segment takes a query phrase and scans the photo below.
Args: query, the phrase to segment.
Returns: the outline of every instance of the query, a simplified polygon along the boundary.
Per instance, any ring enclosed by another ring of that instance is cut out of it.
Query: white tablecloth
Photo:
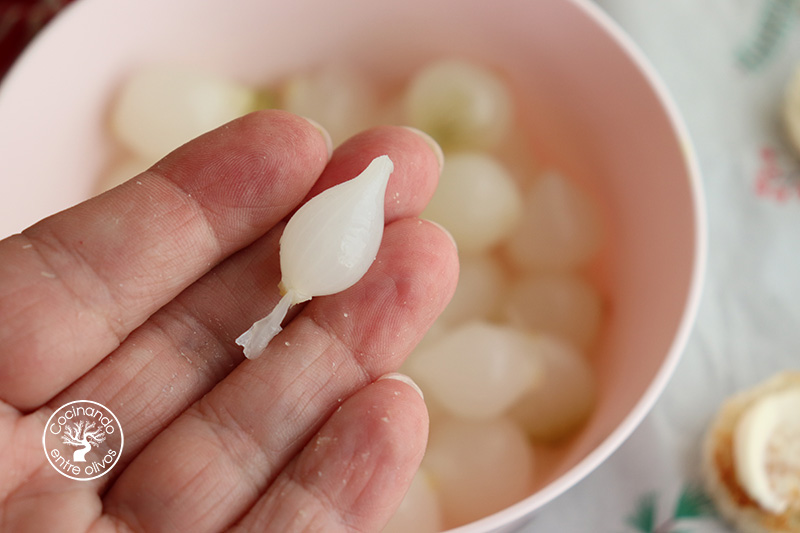
[[[709,221],[709,254],[705,285],[698,318],[684,355],[662,398],[634,434],[605,464],[578,485],[545,507],[523,531],[534,533],[718,533],[731,531],[719,520],[685,506],[676,514],[681,493],[699,484],[700,445],[704,431],[725,397],[787,368],[800,369],[800,156],[794,154],[785,140],[780,119],[781,101],[786,83],[800,63],[800,0],[598,0],[598,4],[633,38],[658,71],[682,112],[693,139],[703,175]]]

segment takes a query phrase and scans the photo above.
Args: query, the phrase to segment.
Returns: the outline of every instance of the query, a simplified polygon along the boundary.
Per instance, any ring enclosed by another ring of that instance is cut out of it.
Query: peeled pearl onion
[[[549,441],[555,441],[567,436],[588,418],[596,404],[597,388],[594,373],[583,355],[571,345],[555,337],[543,334],[535,336],[536,353],[542,364],[541,377],[536,386],[529,390],[510,410],[509,415],[515,421],[533,438]]]
[[[568,180],[556,173],[549,172],[536,179],[524,199],[524,216],[508,244],[510,258],[520,267],[524,269],[563,270],[573,269],[587,263],[598,250],[601,243],[601,221],[595,205],[587,195]]]
[[[477,253],[485,251],[509,235],[522,217],[522,201],[516,184],[503,166],[490,156],[478,153],[448,154],[436,191],[421,216],[441,224],[453,235],[460,252]]]
[[[539,380],[538,361],[531,355],[536,346],[531,337],[515,329],[480,321],[472,321],[453,329],[436,342],[415,354],[412,365],[414,378],[418,380],[426,393],[430,393],[442,406],[455,415],[467,418],[487,418],[501,415]]]
[[[282,277],[279,287],[283,296],[271,313],[255,323],[251,328],[236,339],[237,344],[243,346],[246,357],[254,358],[261,354],[271,339],[281,331],[281,323],[290,306],[316,297],[332,294],[345,290],[354,284],[365,274],[375,258],[383,236],[384,220],[384,195],[394,165],[387,155],[382,155],[374,159],[363,172],[354,178],[325,190],[301,206],[289,220],[280,239],[280,260]]]
[[[300,296],[307,298],[337,293],[351,286],[363,276],[375,258],[382,239],[384,222],[384,195],[393,166],[389,157],[384,155],[374,159],[360,175],[324,191],[304,204],[287,223],[280,241],[281,285],[286,291],[294,291]]]
[[[111,125],[113,133],[123,144],[146,160],[155,161],[189,140],[253,110],[256,104],[256,96],[254,92],[229,80],[199,72],[172,68],[148,68],[139,71],[124,84],[111,111]]]
[[[509,323],[524,329],[553,334],[571,342],[581,348],[588,348],[596,338],[600,328],[602,313],[602,302],[596,288],[584,279],[573,274],[544,274],[539,276],[522,279],[515,283],[507,293],[507,298],[503,305],[503,313]]]
[[[429,477],[424,468],[420,468],[413,479],[408,491],[395,513],[384,528],[381,533],[437,533],[442,530],[442,519],[437,492],[433,489]]]
[[[502,297],[505,293],[506,274],[502,268],[495,259],[486,254],[472,256],[465,256],[460,259],[460,268],[457,288],[449,304],[437,320],[437,324],[456,325],[469,320],[493,318],[500,305]]]
[[[337,145],[351,136],[367,128],[374,113],[374,90],[365,78],[356,71],[341,65],[331,64],[311,72],[294,77],[287,82],[282,93],[284,109],[293,113],[310,118],[318,122],[328,131],[334,144]]]
[[[495,145],[507,136],[512,120],[512,98],[505,84],[489,70],[471,63],[460,61],[440,61],[422,69],[410,82],[405,103],[409,124],[429,133],[446,149],[487,148]]]
[[[498,511],[528,496],[532,488],[534,457],[532,448],[524,434],[516,425],[504,418],[476,421],[453,419],[444,420],[432,428],[423,466],[430,475],[437,490],[447,526],[453,527],[479,519]]]

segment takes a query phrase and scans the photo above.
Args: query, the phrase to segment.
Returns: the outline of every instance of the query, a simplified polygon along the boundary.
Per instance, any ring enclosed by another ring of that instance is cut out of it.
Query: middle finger
[[[127,438],[119,466],[104,478],[106,485],[160,431],[189,406],[205,394],[243,360],[242,351],[232,341],[256,319],[267,313],[278,298],[277,286],[280,276],[277,255],[280,230],[276,230],[214,269],[154,315],[98,366],[51,402],[53,409],[75,399],[89,399],[105,405],[117,415]],[[396,164],[388,186],[385,205],[387,222],[420,213],[436,186],[440,163],[424,139],[404,128],[388,127],[367,131],[349,140],[336,150],[319,180],[328,186],[353,177],[376,155],[388,154]]]
[[[218,531],[239,518],[261,495],[324,422],[350,396],[385,373],[395,371],[446,304],[455,286],[457,267],[455,249],[445,234],[434,225],[406,218],[388,225],[376,263],[359,282],[346,291],[310,302],[271,343],[261,358],[242,364],[156,438],[125,470],[105,499],[105,511],[124,522],[136,524],[145,530],[155,529],[164,520],[180,531]]]

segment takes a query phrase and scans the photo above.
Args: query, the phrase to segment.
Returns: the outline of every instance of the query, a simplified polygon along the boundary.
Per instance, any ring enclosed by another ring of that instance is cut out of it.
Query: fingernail
[[[444,233],[445,233],[450,240],[457,252],[458,246],[456,241],[452,234],[443,226],[437,222],[429,219],[424,219],[429,223],[437,227]]]
[[[375,381],[379,381],[389,379],[399,381],[405,383],[418,393],[420,397],[424,399],[424,396],[422,391],[416,383],[407,375],[396,372],[391,372],[380,377]]]
[[[405,128],[411,131],[421,137],[431,149],[434,153],[437,159],[440,173],[444,164],[444,154],[442,149],[433,137],[421,130],[410,126],[405,126]]]
[[[328,131],[320,124],[316,121],[305,116],[301,118],[303,118],[306,120],[320,132],[323,137],[325,141],[328,155],[328,160],[332,158],[333,146],[332,139]]]

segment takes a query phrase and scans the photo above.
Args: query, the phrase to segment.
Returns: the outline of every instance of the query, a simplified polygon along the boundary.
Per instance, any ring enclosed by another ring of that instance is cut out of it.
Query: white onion
[[[486,251],[509,235],[519,222],[522,212],[522,199],[516,183],[503,166],[489,155],[476,152],[448,154],[435,193],[421,216],[442,224],[453,236],[460,252],[473,254]]]
[[[283,296],[273,311],[266,317],[258,321],[235,341],[244,348],[245,356],[252,359],[258,357],[270,341],[281,329],[280,325],[290,306],[315,297],[337,293],[353,285],[364,275],[375,258],[382,239],[384,223],[384,196],[389,177],[393,170],[393,162],[385,155],[375,158],[363,172],[356,177],[324,191],[307,202],[289,220],[280,239],[280,260],[282,276],[279,286]]]
[[[439,340],[415,353],[412,363],[413,374],[425,392],[442,404],[451,414],[466,418],[488,418],[498,416],[508,409],[528,390],[535,385],[540,376],[538,361],[529,355],[536,347],[529,335],[510,327],[497,325],[482,321],[471,321],[460,326],[447,333]]]
[[[439,533],[442,529],[442,518],[438,500],[438,496],[431,484],[429,477],[424,468],[420,468],[413,479],[409,489],[400,505],[381,533]]]
[[[598,250],[602,242],[602,222],[596,205],[586,193],[569,180],[554,172],[547,172],[534,181],[524,200],[524,216],[508,243],[509,257],[520,267],[524,269],[565,271],[577,268],[588,262]]]
[[[421,70],[410,83],[405,102],[409,124],[429,133],[446,149],[488,148],[497,145],[508,134],[512,120],[512,98],[505,84],[489,70],[469,62],[453,60],[447,60],[434,63]]]
[[[322,125],[329,133],[335,146],[369,126],[371,117],[375,114],[375,92],[367,78],[353,68],[338,64],[328,64],[319,69],[290,78],[282,88],[283,108],[293,113],[313,119]]]
[[[530,495],[534,468],[534,452],[523,432],[515,424],[504,418],[476,421],[469,421],[452,418],[432,427],[428,447],[422,463],[439,493],[439,499],[447,526],[453,527],[479,519],[513,504]]]
[[[603,314],[602,301],[597,289],[585,279],[573,274],[553,273],[524,278],[513,284],[507,294],[503,307],[503,312],[510,324],[529,330],[553,334],[573,343],[581,349],[589,349],[599,334]]]
[[[450,302],[434,324],[454,326],[470,320],[479,319],[490,319],[494,318],[504,296],[507,283],[507,275],[498,261],[488,254],[466,255],[460,258],[460,267],[457,288]]]
[[[568,436],[584,422],[593,411],[597,397],[597,385],[594,373],[585,357],[574,346],[554,336],[543,334],[534,336],[534,348],[530,353],[540,361],[541,379],[511,408],[509,415],[534,439],[548,441],[557,441]]]
[[[111,125],[113,133],[128,148],[146,160],[156,161],[182,144],[206,132],[255,109],[257,101],[256,92],[227,79],[187,69],[153,67],[139,71],[124,84],[111,111]]]

